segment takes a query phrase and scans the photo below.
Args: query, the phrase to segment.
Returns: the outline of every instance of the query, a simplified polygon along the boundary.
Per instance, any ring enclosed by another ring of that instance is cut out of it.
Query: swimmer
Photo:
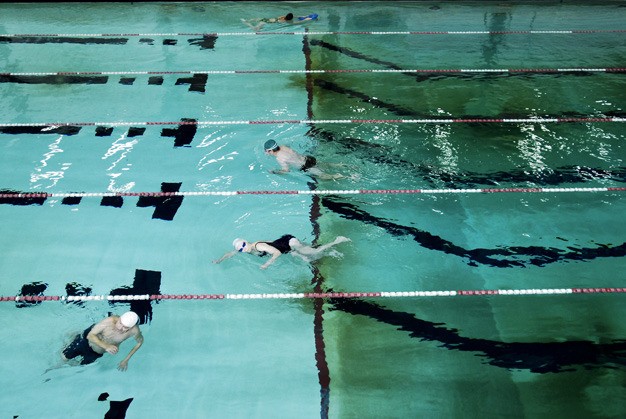
[[[270,173],[277,174],[281,174],[289,172],[291,167],[310,174],[318,178],[325,180],[336,180],[348,177],[341,174],[329,174],[322,172],[318,166],[318,163],[315,157],[301,154],[289,147],[283,145],[279,146],[275,140],[267,140],[264,145],[265,153],[276,158],[277,161],[281,168],[280,170],[270,170]],[[350,178],[355,179],[354,174]]]
[[[219,263],[234,256],[238,253],[247,253],[261,257],[271,255],[271,259],[259,267],[265,269],[276,261],[277,258],[284,254],[290,253],[294,256],[299,257],[308,262],[321,257],[326,250],[340,243],[351,241],[348,237],[339,236],[331,243],[316,247],[304,244],[292,235],[284,235],[278,239],[271,242],[265,241],[250,242],[244,239],[238,238],[233,241],[234,251],[228,252],[219,259],[212,262]]]
[[[127,370],[129,360],[134,354],[143,344],[143,337],[137,324],[139,319],[138,315],[132,311],[128,311],[120,316],[111,316],[88,328],[80,334],[76,335],[74,339],[62,352],[62,359],[66,361],[77,357],[81,357],[80,365],[84,365],[92,363],[102,356],[106,352],[113,354],[117,353],[121,343],[132,336],[137,342],[126,357],[119,363],[118,368],[121,372]]]
[[[258,32],[265,24],[270,23],[270,24],[277,23],[284,23],[291,22],[294,17],[292,13],[285,14],[287,15],[280,16],[273,18],[267,18],[243,19],[240,20],[247,25],[252,29]]]
[[[274,24],[278,23],[297,24],[302,23],[314,20],[316,20],[318,16],[317,14],[313,14],[306,16],[299,16],[294,19],[294,15],[292,13],[288,13],[287,15],[270,18],[263,18],[245,19],[241,19],[241,21],[252,29],[257,32],[262,29],[265,24]]]

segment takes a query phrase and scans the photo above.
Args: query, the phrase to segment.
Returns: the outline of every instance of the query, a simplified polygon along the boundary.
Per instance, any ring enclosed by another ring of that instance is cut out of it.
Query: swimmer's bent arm
[[[257,243],[256,249],[261,252],[265,252],[271,254],[271,259],[264,264],[260,266],[260,269],[265,269],[275,262],[276,259],[282,255],[280,251],[274,247],[266,243]]]
[[[281,164],[281,169],[279,170],[270,170],[270,173],[277,174],[288,173],[290,170],[289,166],[286,164]]]
[[[277,157],[277,161],[280,166],[280,170],[270,170],[270,173],[276,174],[280,174],[289,172],[290,170],[289,161],[285,160],[282,156],[278,158]]]
[[[119,348],[115,345],[107,343],[101,340],[97,335],[106,329],[108,323],[113,322],[112,327],[115,321],[110,317],[105,319],[93,326],[93,327],[87,336],[87,340],[94,345],[100,347],[110,354],[116,354]]]
[[[126,370],[128,366],[128,362],[130,359],[134,354],[142,345],[144,340],[142,335],[139,329],[137,327],[137,332],[135,336],[136,341],[137,343],[125,358],[124,360],[120,362],[118,366],[118,370],[122,371],[126,371]]]
[[[228,259],[236,255],[237,252],[235,251],[230,251],[232,252],[228,252],[218,259],[213,261],[213,263],[218,264],[224,260]]]

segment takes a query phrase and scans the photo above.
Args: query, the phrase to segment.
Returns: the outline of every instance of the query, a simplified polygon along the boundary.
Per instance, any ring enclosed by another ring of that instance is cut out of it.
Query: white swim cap
[[[136,325],[139,319],[138,315],[132,311],[128,311],[120,316],[120,320],[123,326],[130,328],[131,328]]]
[[[236,238],[233,242],[233,246],[237,251],[241,251],[242,247],[242,246],[246,244],[246,242],[245,240],[240,238]]]

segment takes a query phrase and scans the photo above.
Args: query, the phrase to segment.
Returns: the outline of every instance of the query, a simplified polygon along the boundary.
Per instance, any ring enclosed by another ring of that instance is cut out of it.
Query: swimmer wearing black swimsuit
[[[300,169],[301,171],[305,172],[313,167],[317,164],[316,158],[311,156],[307,156],[309,155],[303,157],[305,157],[305,162]]]
[[[296,237],[292,235],[284,235],[272,242],[256,242],[259,243],[264,243],[269,245],[275,248],[283,254],[287,254],[292,250],[288,242],[292,239]],[[268,255],[268,253],[263,251],[257,254],[262,257]],[[255,245],[255,251],[256,249],[256,243]]]
[[[62,351],[66,359],[72,359],[81,356],[82,358],[80,364],[83,365],[91,364],[104,355],[94,351],[90,345],[87,336],[94,326],[93,324],[81,334],[76,335],[75,339]]]

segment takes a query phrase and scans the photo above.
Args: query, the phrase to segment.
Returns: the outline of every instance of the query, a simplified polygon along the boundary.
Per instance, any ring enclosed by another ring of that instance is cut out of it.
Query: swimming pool
[[[624,8],[611,1],[601,5],[389,2],[299,2],[287,5],[296,15],[319,13],[319,20],[302,27],[277,26],[255,36],[239,19],[282,15],[286,3],[214,3],[120,4],[0,4],[0,94],[0,176],[1,182],[0,296],[30,295],[66,298],[60,301],[3,301],[1,416],[38,417],[100,417],[119,408],[126,417],[471,417],[484,416],[619,417],[624,410],[624,238],[624,71]],[[126,342],[117,356],[105,356],[92,365],[51,369],[70,336],[110,313],[119,314],[130,307],[142,314],[145,343],[122,374],[115,366],[132,345]],[[239,255],[218,265],[210,263],[230,249],[234,237],[268,241],[288,232],[307,242],[326,243],[343,234],[353,241],[336,247],[337,253],[310,264],[284,256],[267,270],[258,270],[261,259]],[[277,164],[263,153],[262,144],[271,137],[358,177],[317,183],[305,173],[270,174]],[[67,300],[67,296],[127,296],[153,295],[149,300]]]

